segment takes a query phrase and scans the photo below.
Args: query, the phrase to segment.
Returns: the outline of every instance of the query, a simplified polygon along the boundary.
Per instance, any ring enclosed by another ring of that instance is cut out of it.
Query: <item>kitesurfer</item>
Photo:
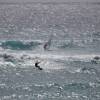
[[[43,70],[44,69],[40,67],[39,64],[41,62],[36,61],[35,63],[35,67],[39,69],[39,70]]]

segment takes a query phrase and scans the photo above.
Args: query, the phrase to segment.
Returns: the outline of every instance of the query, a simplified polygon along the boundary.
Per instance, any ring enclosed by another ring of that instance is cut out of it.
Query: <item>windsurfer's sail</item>
[[[43,50],[48,50],[50,48],[52,39],[53,36],[51,35],[48,41],[44,44],[43,48],[45,49]]]

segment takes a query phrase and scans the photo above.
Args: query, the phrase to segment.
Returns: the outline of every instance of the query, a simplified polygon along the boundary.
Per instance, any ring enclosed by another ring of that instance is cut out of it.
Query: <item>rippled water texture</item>
[[[100,7],[99,2],[40,2],[36,3],[32,2],[22,3],[16,2],[18,3],[12,2],[0,2],[0,100],[100,100]],[[35,63],[39,60],[39,66],[44,70],[38,70],[40,69],[35,67]]]

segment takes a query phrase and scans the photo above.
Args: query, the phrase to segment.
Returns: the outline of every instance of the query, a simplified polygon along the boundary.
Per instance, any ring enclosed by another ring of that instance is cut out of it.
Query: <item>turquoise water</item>
[[[0,100],[100,100],[100,59],[95,59],[95,57],[100,57],[100,31],[99,27],[100,17],[100,9],[99,4],[93,3],[52,3],[37,3],[27,4],[29,3],[23,5],[22,3],[6,4],[7,3],[1,4],[0,2]],[[40,70],[34,66],[37,60],[40,61],[40,66],[44,70]],[[45,43],[49,41],[51,34],[52,37],[47,50],[43,49]]]

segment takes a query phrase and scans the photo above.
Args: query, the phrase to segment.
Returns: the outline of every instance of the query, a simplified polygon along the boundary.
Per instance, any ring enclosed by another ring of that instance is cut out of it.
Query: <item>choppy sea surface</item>
[[[73,2],[59,3],[55,2],[41,3],[33,3],[35,2],[27,3],[5,3],[1,2],[0,5],[0,100],[100,100],[100,59],[93,59],[96,57],[100,57],[100,3],[83,2]],[[51,41],[49,41],[49,48],[46,50],[43,48],[44,44],[48,41],[51,35],[52,35]],[[44,70],[40,70],[34,66],[37,60],[40,61],[40,66]]]

